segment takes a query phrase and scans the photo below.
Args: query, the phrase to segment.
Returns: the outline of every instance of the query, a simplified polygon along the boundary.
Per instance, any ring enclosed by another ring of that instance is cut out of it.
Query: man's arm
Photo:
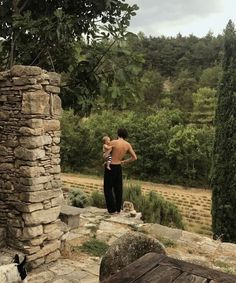
[[[129,145],[128,153],[129,153],[131,157],[122,161],[121,160],[121,164],[126,164],[137,160],[137,156],[133,149],[131,145]]]

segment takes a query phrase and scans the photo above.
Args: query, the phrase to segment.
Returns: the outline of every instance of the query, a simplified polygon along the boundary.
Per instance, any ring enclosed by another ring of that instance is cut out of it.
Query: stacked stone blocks
[[[60,77],[55,73],[46,72],[38,67],[24,66],[13,66],[10,71],[0,72],[0,228],[5,228],[6,240],[6,245],[20,251],[25,254],[33,267],[57,259],[60,255],[60,248],[62,233],[59,228],[59,216],[62,199],[60,172],[60,117],[62,112],[60,99],[58,95],[60,91]]]

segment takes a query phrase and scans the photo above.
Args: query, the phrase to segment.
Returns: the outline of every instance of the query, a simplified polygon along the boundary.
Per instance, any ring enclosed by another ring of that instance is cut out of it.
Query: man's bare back
[[[111,141],[109,145],[112,146],[112,156],[111,160],[110,171],[106,166],[104,169],[104,194],[106,202],[108,212],[111,214],[120,213],[122,206],[123,184],[122,172],[122,168],[121,164],[129,163],[138,159],[130,143],[125,140],[128,136],[128,131],[124,128],[119,128],[117,132],[118,139]],[[130,156],[130,158],[124,159],[127,152]]]
[[[123,164],[131,162],[137,160],[137,157],[131,145],[126,141],[122,138],[118,138],[117,140],[114,140],[110,142],[110,144],[112,147],[112,163],[110,163],[116,165],[119,164]],[[131,156],[129,159],[123,160],[123,159],[126,154],[127,153]]]

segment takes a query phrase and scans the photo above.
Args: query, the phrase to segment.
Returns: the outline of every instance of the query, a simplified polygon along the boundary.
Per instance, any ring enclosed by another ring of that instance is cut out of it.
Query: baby
[[[112,152],[112,146],[108,145],[110,144],[110,138],[108,136],[104,136],[102,140],[103,140],[103,157],[105,161],[106,167],[108,170],[112,170],[111,169],[110,165],[112,161],[111,150]]]

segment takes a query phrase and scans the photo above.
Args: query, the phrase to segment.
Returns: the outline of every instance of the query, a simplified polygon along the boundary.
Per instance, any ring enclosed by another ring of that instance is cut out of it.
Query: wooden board
[[[187,262],[169,257],[166,256],[162,261],[161,263],[162,265],[173,266],[185,272],[198,276],[212,280],[214,280],[219,283],[236,283],[236,276],[225,273],[211,269],[212,268],[205,267]]]
[[[236,283],[236,276],[225,273],[218,271],[205,267],[190,263],[184,261],[171,258],[164,255],[160,255],[155,253],[148,253],[112,276],[101,283]]]
[[[178,278],[173,281],[173,283],[184,283],[182,282],[187,283],[207,283],[209,282],[208,279],[198,276],[185,272],[183,272]]]
[[[169,266],[163,266],[161,265],[153,269],[149,272],[145,274],[138,279],[132,282],[137,283],[141,283],[145,282],[152,283],[172,283],[182,272],[182,271]]]
[[[159,262],[165,258],[165,256],[154,253],[148,253],[131,264],[124,268],[120,271],[104,281],[102,282],[105,283],[130,283],[132,282],[155,267],[159,265]]]

